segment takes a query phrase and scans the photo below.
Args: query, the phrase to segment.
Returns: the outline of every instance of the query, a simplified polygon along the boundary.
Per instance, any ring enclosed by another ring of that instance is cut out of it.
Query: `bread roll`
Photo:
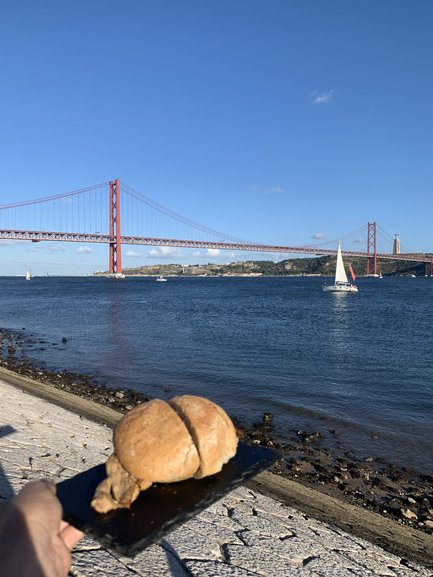
[[[141,404],[122,417],[115,429],[113,437],[114,453],[106,462],[107,477],[98,486],[91,504],[96,511],[103,513],[122,507],[129,507],[137,497],[140,491],[149,488],[153,482],[166,483],[181,481],[192,477],[201,478],[218,473],[224,464],[235,455],[238,441],[236,431],[230,419],[223,409],[209,400],[198,396],[184,395],[173,398],[168,402],[157,399]]]
[[[223,465],[236,454],[238,440],[236,431],[229,417],[223,409],[208,399],[198,396],[185,395],[172,398],[169,402],[186,424],[200,456],[200,468],[194,474],[194,478],[200,478],[215,474],[221,470]]]
[[[175,410],[165,401],[156,399],[138,406],[125,415],[116,426],[114,433],[114,450],[120,462],[129,473],[138,479],[153,482],[172,482],[184,480],[194,476],[200,465],[199,455],[189,432],[187,428]]]

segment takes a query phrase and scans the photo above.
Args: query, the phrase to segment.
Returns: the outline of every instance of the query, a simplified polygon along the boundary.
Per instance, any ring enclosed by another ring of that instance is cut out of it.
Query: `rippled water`
[[[94,373],[100,381],[110,386],[134,388],[146,394],[164,398],[181,393],[203,394],[222,404],[230,414],[250,423],[260,420],[263,411],[274,413],[275,432],[282,437],[291,437],[297,429],[338,431],[337,443],[361,456],[374,455],[427,472],[433,473],[433,337],[433,278],[359,279],[360,292],[356,294],[330,294],[321,292],[322,280],[315,278],[169,278],[167,283],[158,283],[152,278],[128,278],[122,281],[100,278],[50,278],[34,278],[30,283],[20,278],[0,278],[0,326],[11,329],[21,329],[47,341],[42,347],[37,343],[26,351],[33,358],[44,361],[52,368]],[[59,344],[63,335],[68,338],[67,344]]]

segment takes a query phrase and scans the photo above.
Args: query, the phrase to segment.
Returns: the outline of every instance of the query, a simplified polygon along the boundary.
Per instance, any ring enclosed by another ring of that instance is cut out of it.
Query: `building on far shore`
[[[400,235],[396,234],[393,243],[393,254],[400,254],[401,251],[400,246],[400,241],[399,236]]]

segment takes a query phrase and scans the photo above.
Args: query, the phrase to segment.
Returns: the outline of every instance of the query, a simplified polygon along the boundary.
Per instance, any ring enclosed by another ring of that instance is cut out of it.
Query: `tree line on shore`
[[[187,265],[173,264],[165,264],[147,265],[131,268],[126,268],[122,271],[127,275],[154,276],[154,275],[199,276],[297,276],[301,275],[312,276],[333,276],[335,271],[336,257],[332,256],[321,256],[323,257],[286,259],[277,262],[270,260],[255,260],[239,261],[223,264],[212,263]],[[425,275],[424,264],[415,262],[385,260],[387,261],[378,261],[378,271],[384,276],[405,276],[414,274],[420,276]],[[357,276],[366,275],[366,258],[345,259],[347,267],[351,264]]]

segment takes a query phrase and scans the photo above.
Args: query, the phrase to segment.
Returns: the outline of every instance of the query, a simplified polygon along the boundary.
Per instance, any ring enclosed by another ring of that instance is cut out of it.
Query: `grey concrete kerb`
[[[241,487],[168,535],[158,544],[150,547],[132,559],[104,550],[96,541],[86,538],[74,550],[71,575],[78,577],[126,576],[185,577],[269,577],[289,575],[304,576],[347,576],[432,577],[432,571],[420,565],[409,563],[364,540],[312,518],[248,487]],[[112,450],[111,429],[21,390],[0,380],[0,393],[3,398],[0,425],[0,498],[8,498],[30,480],[48,476],[58,480],[64,479],[105,460]]]

